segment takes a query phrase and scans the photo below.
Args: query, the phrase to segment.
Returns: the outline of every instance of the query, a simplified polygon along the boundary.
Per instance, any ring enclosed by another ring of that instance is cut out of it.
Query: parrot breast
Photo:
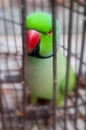
[[[53,58],[41,59],[34,57],[28,57],[28,85],[30,90],[32,94],[33,95],[40,98],[47,99],[52,99],[53,95]],[[65,58],[62,54],[60,50],[59,49],[57,56],[57,78],[58,76],[57,83],[57,92],[60,93],[60,85],[62,81],[65,77],[66,73],[66,60]]]

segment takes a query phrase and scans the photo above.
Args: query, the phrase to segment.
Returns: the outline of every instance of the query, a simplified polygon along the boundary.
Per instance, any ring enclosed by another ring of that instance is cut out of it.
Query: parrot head
[[[28,55],[31,56],[39,58],[44,58],[51,57],[53,55],[52,42],[53,44],[52,38],[53,40],[52,33],[52,16],[49,14],[45,12],[37,12],[33,13],[27,16],[26,19],[25,23],[26,25],[26,37],[27,41],[26,39],[27,49]],[[56,21],[56,27],[57,43],[57,49],[58,49],[60,42],[60,27],[58,21]]]

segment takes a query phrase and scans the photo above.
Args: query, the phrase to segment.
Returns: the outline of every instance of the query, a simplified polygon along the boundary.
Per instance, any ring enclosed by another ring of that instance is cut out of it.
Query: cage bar
[[[20,129],[24,130],[28,129],[39,130],[52,130],[50,129],[57,130],[59,129],[64,130],[86,130],[86,59],[86,51],[85,53],[86,45],[86,0],[68,0],[70,1],[63,0],[63,3],[60,2],[60,0],[32,0],[0,0],[0,58],[0,130],[8,130],[6,129],[15,130]],[[27,60],[26,43],[25,45],[26,40],[25,19],[26,15],[37,11],[41,11],[48,12],[52,14],[53,38],[53,88],[52,86],[53,92],[53,102],[48,102],[42,105],[40,103],[35,105],[35,106],[28,101],[30,97],[27,96],[28,91],[27,80]],[[65,100],[61,108],[57,108],[56,103],[56,85],[58,82],[57,72],[57,68],[56,64],[58,61],[56,53],[56,18],[60,22],[61,30],[61,49],[63,53],[67,59],[67,72],[66,79]],[[76,84],[75,88],[72,93],[68,96],[69,73],[70,63],[72,64],[76,75]]]

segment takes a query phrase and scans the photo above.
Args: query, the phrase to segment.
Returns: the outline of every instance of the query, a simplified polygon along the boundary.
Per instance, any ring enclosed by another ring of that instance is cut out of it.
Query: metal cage
[[[6,129],[15,130],[20,129],[27,130],[25,129],[32,130],[60,130],[86,130],[86,58],[85,60],[86,52],[85,53],[86,45],[86,0],[67,0],[69,1],[63,0],[24,0],[0,0],[0,130],[8,130]],[[43,11],[52,13],[53,29],[53,52],[56,47],[56,40],[55,20],[58,19],[60,23],[61,29],[61,46],[63,54],[67,57],[67,65],[66,82],[65,97],[64,104],[61,108],[57,108],[55,102],[56,92],[55,94],[56,86],[56,82],[54,82],[56,78],[56,64],[56,54],[54,54],[53,59],[53,102],[51,108],[46,102],[46,105],[40,105],[34,106],[29,103],[30,93],[27,86],[27,59],[26,44],[25,46],[26,39],[25,35],[26,31],[25,26],[25,19],[26,15],[36,11]],[[67,94],[69,74],[69,66],[70,62],[72,64],[76,75],[76,82],[75,89],[71,95]]]

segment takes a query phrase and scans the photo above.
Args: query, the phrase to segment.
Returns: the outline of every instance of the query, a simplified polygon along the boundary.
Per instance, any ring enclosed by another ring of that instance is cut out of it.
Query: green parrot
[[[38,98],[46,100],[52,100],[53,96],[53,54],[52,43],[53,45],[52,38],[52,16],[49,14],[45,12],[34,12],[26,17],[25,25],[26,27],[26,40],[28,56],[28,85],[32,95],[32,99],[34,103]],[[56,102],[58,107],[62,106],[64,99],[65,92],[66,74],[66,64],[67,60],[66,59],[63,55],[60,49],[60,26],[58,21],[56,21],[56,27],[57,45],[57,49],[56,47],[57,55],[57,81],[56,100],[57,98]],[[74,87],[75,81],[75,75],[73,69],[70,64],[69,77],[69,81],[68,94],[72,92]]]

